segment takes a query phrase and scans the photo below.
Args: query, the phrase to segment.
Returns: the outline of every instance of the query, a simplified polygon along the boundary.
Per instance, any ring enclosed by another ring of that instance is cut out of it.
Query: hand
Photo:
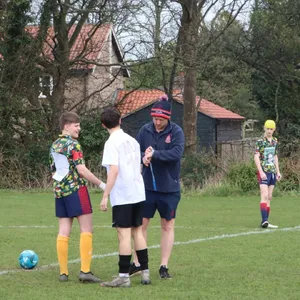
[[[108,207],[107,209],[108,197],[109,196],[104,196],[103,195],[102,200],[100,203],[100,210],[103,211],[107,211]]]
[[[149,153],[153,152],[153,149],[150,145],[145,151],[145,155],[149,154]]]
[[[277,172],[276,177],[277,180],[280,181],[282,177],[280,172]]]
[[[149,158],[145,155],[142,160],[143,160],[143,164],[147,167],[148,167],[151,161],[151,158]]]
[[[267,175],[262,171],[258,173],[260,173],[260,176],[261,180],[267,180]]]

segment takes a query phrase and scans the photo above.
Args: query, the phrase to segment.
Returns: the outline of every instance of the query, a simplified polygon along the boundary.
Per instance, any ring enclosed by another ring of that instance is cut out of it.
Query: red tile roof
[[[108,36],[113,27],[110,23],[100,25],[95,31],[95,25],[89,24],[84,24],[70,51],[69,59],[72,60],[76,59],[79,55],[88,60],[92,60],[97,61],[100,53],[108,38]],[[49,60],[54,60],[54,57],[52,51],[55,45],[53,40],[54,34],[53,27],[50,27],[43,48],[43,56],[46,56]],[[28,26],[27,29],[30,34],[34,37],[38,36],[39,26]],[[75,68],[78,69],[87,68],[89,69],[93,67],[93,65],[87,65],[82,62],[78,62]],[[74,32],[76,26],[72,26],[68,33],[69,39]]]
[[[115,102],[117,106],[121,112],[123,117],[133,113],[153,103],[158,100],[160,96],[161,96],[165,93],[161,91],[153,89],[154,90],[138,90],[131,92],[127,90],[122,90],[118,91]],[[205,99],[201,99],[200,106],[198,111],[206,115],[216,119],[228,119],[241,120],[245,119],[245,118],[233,112],[211,102]],[[182,96],[179,92],[174,91],[173,95],[173,99],[178,102],[183,104],[183,100]],[[197,95],[196,102],[200,99]]]

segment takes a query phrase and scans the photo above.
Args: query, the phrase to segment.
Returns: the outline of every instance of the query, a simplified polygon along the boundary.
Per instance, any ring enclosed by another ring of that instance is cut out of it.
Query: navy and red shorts
[[[154,191],[146,190],[146,200],[144,204],[143,215],[144,218],[153,218],[155,214],[155,213],[157,209],[159,213],[161,218],[168,220],[168,221],[175,218],[176,216],[176,212],[180,199],[181,195],[179,190],[178,192],[165,193]]]
[[[259,172],[257,172],[257,176],[259,185],[263,185],[262,184],[269,186],[275,186],[276,182],[276,175],[275,173],[265,172],[265,173],[267,177],[267,179],[266,180],[262,180],[260,176]]]
[[[86,186],[81,186],[77,191],[67,196],[60,198],[55,198],[56,217],[63,218],[71,218],[80,216],[85,214],[89,214],[93,212],[91,203],[88,191]]]

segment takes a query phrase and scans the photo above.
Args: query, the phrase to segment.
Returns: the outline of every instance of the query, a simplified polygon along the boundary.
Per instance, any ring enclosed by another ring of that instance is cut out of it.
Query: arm
[[[139,132],[136,138],[136,139],[140,146],[141,160],[141,164],[143,167],[143,163],[146,167],[148,167],[151,161],[151,158],[148,158],[147,155],[150,150],[149,151],[149,147],[145,150],[143,146],[142,145],[142,135],[143,127]],[[142,170],[142,167],[141,168]]]
[[[171,149],[169,150],[155,150],[147,154],[147,157],[151,157],[158,160],[167,162],[168,161],[178,161],[182,157],[184,149],[184,137],[182,129],[173,136],[173,142],[172,140],[173,145]]]
[[[80,144],[78,143],[76,144],[75,144],[74,148],[71,153],[72,153],[72,155],[73,161],[80,176],[84,178],[90,182],[96,185],[102,189],[103,191],[105,187],[105,183],[104,183],[99,179],[85,166],[85,162],[83,156],[83,155]]]
[[[94,184],[98,186],[102,189],[104,190],[105,186],[105,183],[104,183],[93,174],[85,165],[86,164],[80,164],[76,166],[76,168],[81,177],[85,178],[85,179]]]
[[[279,164],[278,155],[276,155],[275,154],[274,159],[276,170],[276,175],[278,180],[279,180],[281,179],[281,175],[279,167]]]
[[[260,153],[258,152],[256,152],[254,156],[254,160],[258,171],[262,180],[266,180],[267,179],[266,175],[263,170],[260,162]]]
[[[114,165],[110,165],[109,168],[109,172],[108,174],[106,187],[104,191],[102,200],[100,204],[100,208],[102,211],[106,211],[107,209],[107,207],[108,197],[116,181],[118,174],[118,166]]]
[[[145,155],[145,151],[142,146],[142,140],[141,135],[142,137],[142,132],[143,128],[141,128],[138,133],[136,137],[136,139],[140,146],[141,158],[142,160]]]

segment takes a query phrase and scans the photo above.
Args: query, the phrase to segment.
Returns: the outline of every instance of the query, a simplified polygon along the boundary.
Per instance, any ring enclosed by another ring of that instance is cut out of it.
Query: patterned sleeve
[[[85,164],[84,157],[83,159],[83,154],[81,146],[78,142],[77,142],[73,144],[73,147],[71,151],[73,161],[75,165],[76,166],[81,164]]]
[[[260,153],[261,144],[259,140],[258,140],[255,145],[255,153]]]
[[[275,151],[275,155],[278,155],[278,141],[276,137],[276,142]]]
[[[56,169],[53,157],[50,152],[49,157],[49,168],[51,173],[52,173],[56,172]]]

